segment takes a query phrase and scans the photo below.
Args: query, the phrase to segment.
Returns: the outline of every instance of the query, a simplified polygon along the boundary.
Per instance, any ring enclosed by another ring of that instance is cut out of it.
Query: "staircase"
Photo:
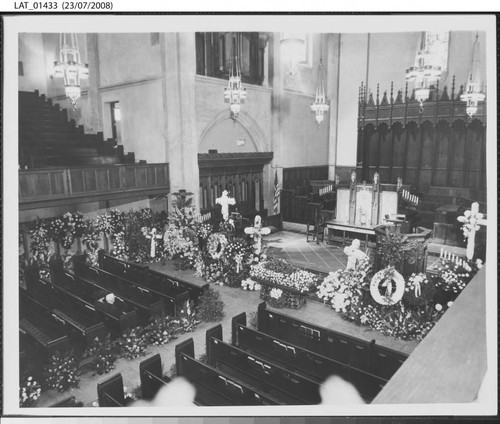
[[[39,95],[38,91],[32,92],[19,91],[19,165],[21,169],[61,167],[105,165],[125,163],[135,163],[134,153],[124,154],[123,146],[119,146],[112,140],[103,141],[102,133],[96,134],[85,134],[83,126],[76,126],[74,120],[68,121],[66,110],[60,108],[57,104],[53,105],[51,99],[46,99],[44,95]]]

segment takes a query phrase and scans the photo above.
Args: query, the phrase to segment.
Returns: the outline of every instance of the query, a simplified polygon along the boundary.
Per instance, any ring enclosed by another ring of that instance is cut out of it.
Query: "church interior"
[[[91,408],[136,407],[301,405],[319,408],[334,405],[468,404],[471,408],[482,403],[487,372],[492,370],[487,331],[488,264],[487,227],[494,225],[487,194],[489,159],[496,144],[487,138],[487,73],[487,32],[479,26],[476,30],[446,30],[439,31],[311,32],[23,32],[18,34],[18,217],[19,221],[18,350],[13,352],[18,365],[19,408]]]

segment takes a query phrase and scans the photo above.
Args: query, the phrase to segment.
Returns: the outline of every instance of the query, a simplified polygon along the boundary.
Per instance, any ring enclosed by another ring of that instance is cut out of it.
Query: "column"
[[[265,206],[271,216],[273,213],[274,186],[275,172],[277,169],[278,177],[278,181],[281,187],[283,183],[283,132],[282,128],[283,124],[282,113],[281,108],[284,95],[283,70],[283,66],[281,61],[280,38],[279,33],[273,33],[270,38],[268,46],[269,50],[269,81],[272,88],[271,103],[272,118],[271,141],[271,148],[274,154],[271,164],[264,166],[264,184],[265,190],[264,192]],[[281,212],[281,204],[278,211]]]
[[[328,140],[328,176],[329,180],[335,180],[337,160],[338,119],[338,113],[339,107],[338,100],[340,52],[340,34],[325,34],[327,50],[326,55],[327,60],[326,67],[326,91],[327,97],[330,101],[330,110],[328,116],[329,131]]]
[[[171,193],[183,188],[193,193],[194,204],[199,209],[199,187],[198,146],[196,132],[196,104],[195,93],[196,61],[195,32],[189,33],[161,33],[160,38],[160,43],[162,74],[162,91],[164,114],[164,139],[170,170],[170,179]]]
[[[100,83],[99,70],[98,34],[94,33],[86,33],[87,49],[87,57],[89,69],[88,92],[88,121],[86,124],[86,130],[90,133],[97,133],[103,131],[102,112],[102,105],[100,101],[99,88]]]

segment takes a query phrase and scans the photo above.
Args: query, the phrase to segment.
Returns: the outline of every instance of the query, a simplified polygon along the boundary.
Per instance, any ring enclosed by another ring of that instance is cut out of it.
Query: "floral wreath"
[[[225,235],[218,233],[214,233],[209,236],[207,243],[207,251],[211,258],[217,260],[221,258],[228,243],[228,241]]]
[[[402,299],[405,291],[405,281],[402,275],[392,267],[388,267],[376,273],[373,277],[370,284],[370,292],[374,300],[381,305],[394,305]],[[379,287],[382,281],[382,287],[386,287],[386,291],[385,295],[380,294]],[[396,285],[395,291],[392,290],[392,284],[393,280]]]

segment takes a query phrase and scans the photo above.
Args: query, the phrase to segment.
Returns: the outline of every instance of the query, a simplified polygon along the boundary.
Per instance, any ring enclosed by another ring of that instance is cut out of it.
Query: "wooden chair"
[[[308,222],[306,230],[306,239],[308,243],[311,236],[311,241],[315,240],[318,245],[320,240],[322,243],[324,240],[324,233],[326,226],[324,216],[321,203],[319,207],[315,208],[314,213],[314,222],[312,223]]]

